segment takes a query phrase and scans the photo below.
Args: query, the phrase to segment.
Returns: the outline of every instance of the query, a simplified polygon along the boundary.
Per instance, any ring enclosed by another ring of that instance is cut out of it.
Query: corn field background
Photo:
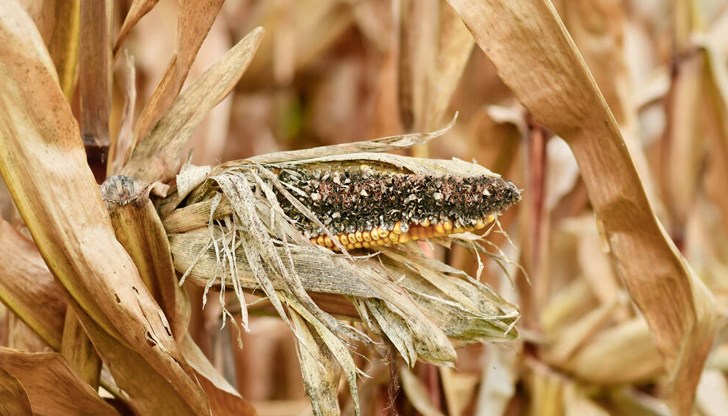
[[[0,415],[306,415],[310,414],[495,415],[728,415],[728,346],[725,335],[728,280],[728,3],[724,0],[200,0],[0,0],[0,371]],[[456,177],[482,172],[470,160],[509,180],[522,190],[520,202],[503,213],[483,241],[457,234],[435,244],[417,242],[354,258],[314,246],[279,217],[277,173],[313,159],[336,165],[373,163],[426,174],[442,170]],[[420,296],[424,279],[439,290]],[[409,157],[457,160],[429,162]]]

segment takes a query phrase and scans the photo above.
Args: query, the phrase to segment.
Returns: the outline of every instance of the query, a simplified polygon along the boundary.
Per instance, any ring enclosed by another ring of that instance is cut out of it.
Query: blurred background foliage
[[[412,151],[417,156],[474,160],[524,188],[523,202],[500,219],[513,244],[497,233],[490,239],[523,267],[507,279],[495,264],[486,264],[485,279],[522,310],[521,339],[507,346],[470,346],[460,349],[455,369],[421,365],[402,372],[396,408],[404,414],[669,415],[660,382],[667,374],[645,320],[632,304],[597,224],[577,162],[566,143],[528,115],[447,3],[436,0],[226,0],[192,66],[188,80],[193,81],[254,27],[263,26],[267,33],[240,83],[202,122],[188,145],[194,164],[209,165],[274,151],[340,143],[438,128],[459,111],[457,125],[444,136]],[[555,0],[554,5],[615,116],[653,208],[674,243],[718,301],[719,311],[724,316],[728,286],[728,47],[728,3],[724,0]],[[243,334],[244,349],[236,348],[237,332],[220,328],[221,307],[213,296],[202,310],[202,289],[187,285],[192,314],[189,332],[214,365],[262,415],[304,415],[311,411],[303,389],[292,336],[281,320],[251,306],[251,332]],[[177,45],[177,2],[162,0],[132,29],[120,53],[132,56],[136,70],[137,114],[157,86]],[[719,332],[697,388],[695,415],[728,415],[728,349],[722,317]],[[389,372],[380,362],[358,363],[372,377],[360,379],[360,396],[364,415],[380,414],[388,409]],[[0,306],[0,344],[35,351],[49,348],[10,312]],[[118,134],[124,108],[123,76],[114,77],[109,132]],[[474,275],[479,266],[468,253],[456,249],[432,253]],[[112,34],[117,32],[133,1],[124,0],[114,4]],[[17,220],[6,193],[0,191],[3,218]],[[28,8],[35,19],[43,19],[43,10]],[[78,94],[71,94],[74,112],[80,109]],[[346,404],[347,388],[341,384],[341,401]]]

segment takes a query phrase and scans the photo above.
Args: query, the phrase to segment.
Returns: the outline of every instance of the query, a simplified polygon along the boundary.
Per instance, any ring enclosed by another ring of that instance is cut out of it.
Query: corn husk
[[[462,343],[483,342],[504,342],[516,338],[517,309],[487,286],[462,272],[424,255],[417,246],[398,246],[382,249],[377,256],[339,253],[313,245],[283,213],[280,198],[286,198],[304,214],[314,215],[287,193],[274,172],[283,169],[325,165],[334,168],[355,165],[369,165],[375,169],[398,170],[433,176],[499,176],[478,165],[457,160],[428,160],[372,152],[423,142],[440,132],[431,133],[294,152],[284,152],[224,164],[211,170],[208,176],[200,176],[201,169],[187,168],[178,177],[179,188],[158,205],[169,236],[175,269],[182,275],[181,279],[205,287],[206,293],[217,289],[223,305],[230,291],[239,301],[243,328],[248,326],[244,291],[263,294],[296,335],[305,383],[317,414],[327,414],[333,406],[332,397],[312,381],[330,378],[327,368],[341,368],[356,399],[356,368],[346,348],[347,343],[357,340],[369,343],[378,339],[387,339],[409,366],[420,360],[442,365],[452,365],[456,357],[450,338]],[[333,318],[325,308],[312,300],[311,293],[346,297],[355,307],[357,318],[366,334]]]

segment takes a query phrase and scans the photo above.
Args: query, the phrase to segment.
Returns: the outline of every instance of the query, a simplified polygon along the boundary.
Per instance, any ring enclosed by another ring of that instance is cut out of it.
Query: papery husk
[[[283,213],[278,198],[285,198],[310,219],[313,213],[291,196],[285,196],[285,188],[274,173],[278,170],[324,165],[336,168],[366,165],[385,171],[402,171],[431,176],[499,176],[480,166],[457,160],[427,160],[380,153],[355,153],[362,150],[386,150],[425,141],[435,136],[437,132],[292,152],[282,152],[224,164],[213,169],[208,177],[200,176],[198,169],[187,169],[178,176],[178,183],[184,184],[158,205],[168,232],[175,267],[183,280],[219,290],[223,302],[227,290],[232,290],[240,301],[243,327],[247,325],[247,309],[242,296],[243,291],[263,292],[276,310],[291,327],[297,337],[304,379],[320,373],[321,369],[312,367],[311,354],[317,357],[314,361],[327,360],[326,366],[343,369],[352,392],[356,396],[354,375],[357,370],[344,345],[354,338],[371,344],[370,338],[339,323],[310,298],[312,293],[345,296],[355,307],[363,326],[373,336],[387,338],[409,366],[419,359],[442,365],[450,365],[456,358],[449,338],[464,342],[504,342],[516,337],[517,309],[497,295],[491,288],[436,260],[425,257],[418,249],[398,247],[384,248],[379,256],[353,256],[345,251],[338,253],[313,245]],[[326,414],[331,398],[308,385],[315,412]],[[311,339],[311,329],[318,335]]]

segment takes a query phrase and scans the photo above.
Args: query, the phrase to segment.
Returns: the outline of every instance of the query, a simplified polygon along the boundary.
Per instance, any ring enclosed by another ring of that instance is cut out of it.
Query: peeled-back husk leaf
[[[300,343],[296,345],[304,384],[307,394],[311,399],[314,415],[331,415],[340,414],[337,395],[339,380],[339,374],[336,367],[336,362],[332,352],[326,347],[323,341],[309,327],[307,322],[295,312],[290,312],[291,321],[305,346]]]
[[[0,18],[0,114],[0,171],[46,263],[71,296],[70,304],[74,307],[96,348],[108,365],[112,356],[117,359],[110,367],[119,387],[133,395],[126,398],[135,411],[163,414],[173,409],[182,414],[209,414],[207,400],[175,343],[165,317],[145,287],[132,261],[116,239],[94,178],[88,167],[77,124],[60,89],[51,60],[31,20],[15,2],[9,2]],[[159,383],[139,383],[138,379],[146,374],[153,374]],[[133,371],[128,355],[135,355]]]
[[[536,119],[567,141],[575,155],[600,227],[603,231],[631,296],[646,318],[658,349],[662,355],[668,374],[666,395],[677,413],[689,413],[693,407],[694,393],[705,358],[711,346],[716,325],[715,303],[712,296],[676,249],[655,217],[617,125],[581,58],[549,0],[526,2],[458,0],[449,0],[473,34],[477,42],[496,66],[499,75]]]

